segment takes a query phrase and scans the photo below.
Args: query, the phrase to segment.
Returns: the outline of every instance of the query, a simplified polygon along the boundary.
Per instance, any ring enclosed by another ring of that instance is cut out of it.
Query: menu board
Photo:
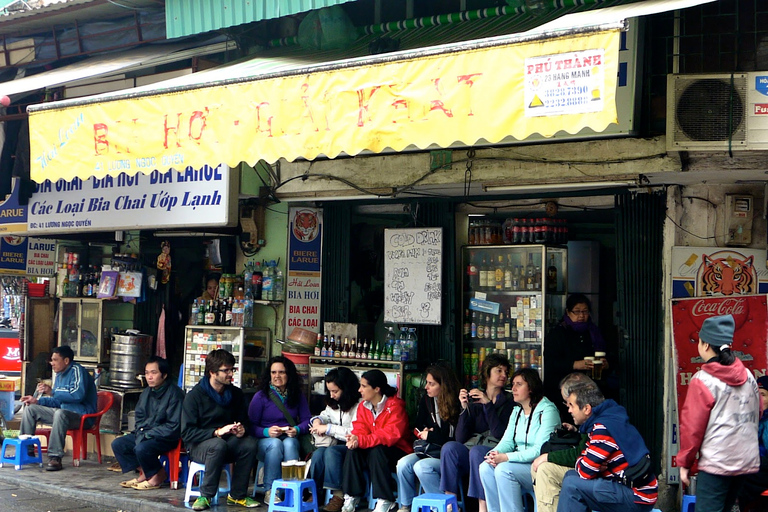
[[[403,324],[429,324],[436,325],[441,323],[443,228],[407,228],[405,229],[387,229],[384,234],[385,266],[384,288],[385,294],[385,322]]]

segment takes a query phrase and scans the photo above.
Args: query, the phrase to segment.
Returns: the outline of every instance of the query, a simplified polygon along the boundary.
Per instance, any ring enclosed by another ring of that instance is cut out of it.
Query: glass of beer
[[[295,480],[304,480],[307,467],[307,463],[304,461],[296,461],[294,466],[295,470]]]
[[[281,462],[282,479],[286,481],[295,480],[295,469],[296,461]]]
[[[602,377],[603,362],[602,359],[605,358],[606,354],[605,352],[595,352],[594,364],[592,374],[592,378],[595,380],[600,380]]]

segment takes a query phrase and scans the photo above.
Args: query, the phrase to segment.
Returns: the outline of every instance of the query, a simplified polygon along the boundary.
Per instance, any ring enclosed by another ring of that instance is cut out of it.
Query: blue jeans
[[[162,466],[159,460],[159,456],[175,448],[178,443],[178,439],[144,439],[140,443],[136,444],[136,436],[133,433],[114,439],[111,444],[112,450],[121,467],[123,473],[127,473],[140,467],[148,480],[160,471]]]
[[[425,493],[440,493],[440,460],[428,457],[424,458],[419,457],[419,455],[412,453],[400,459],[397,463],[396,469],[398,484],[398,500],[401,507],[411,506],[413,499],[417,493],[418,489],[416,482],[417,477],[424,489]]]
[[[280,478],[282,474],[281,463],[294,460],[299,460],[299,456],[300,444],[297,438],[292,438],[285,435],[278,438],[263,438],[258,441],[258,459],[264,463],[264,488],[268,490],[272,488],[273,481]]]
[[[733,507],[746,475],[732,476],[724,476],[716,475],[699,470],[696,492],[696,509],[700,510],[716,512],[721,511],[730,511]]]
[[[507,461],[499,464],[494,468],[488,462],[483,462],[479,468],[479,475],[484,489],[488,512],[524,512],[522,490],[533,492],[533,487],[530,463],[514,462]]]
[[[588,512],[596,509],[602,512],[648,512],[652,511],[652,505],[638,504],[634,502],[635,497],[632,489],[627,486],[612,480],[601,478],[587,480],[580,477],[575,470],[570,470],[564,477],[557,510],[559,512]],[[700,509],[710,511],[712,509]]]
[[[469,451],[469,475],[470,473],[468,496],[482,500],[486,500],[484,489],[480,478],[479,471],[480,465],[484,463],[484,457],[493,447],[478,445],[473,447]]]
[[[328,447],[321,447],[316,449],[312,454],[310,468],[310,478],[315,481],[317,489],[324,488],[334,490],[340,490],[342,476],[343,462],[347,452],[347,448],[345,444],[338,444]]]
[[[440,485],[440,491],[453,493],[459,495],[461,486],[463,485],[462,478],[469,473],[469,456],[470,450],[460,442],[453,441],[444,444],[441,450],[440,463],[440,472],[441,476]]]

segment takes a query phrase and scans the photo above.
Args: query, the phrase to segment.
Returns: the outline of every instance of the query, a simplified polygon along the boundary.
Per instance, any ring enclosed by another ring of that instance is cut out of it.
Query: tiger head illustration
[[[702,256],[703,263],[699,271],[699,279],[697,279],[698,295],[740,295],[757,293],[757,275],[753,262],[754,256],[745,257],[732,253],[726,257],[714,258],[706,254]],[[733,256],[741,256],[739,259]]]
[[[295,215],[293,221],[293,235],[299,240],[303,242],[311,242],[317,237],[319,229],[319,224],[316,211],[308,210],[298,210]]]

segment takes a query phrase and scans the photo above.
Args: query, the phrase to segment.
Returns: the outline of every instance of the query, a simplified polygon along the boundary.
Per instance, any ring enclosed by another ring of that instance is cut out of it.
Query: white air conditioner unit
[[[714,151],[751,149],[748,134],[748,89],[755,87],[754,82],[750,83],[750,74],[744,73],[730,74],[668,75],[667,88],[667,151]]]

